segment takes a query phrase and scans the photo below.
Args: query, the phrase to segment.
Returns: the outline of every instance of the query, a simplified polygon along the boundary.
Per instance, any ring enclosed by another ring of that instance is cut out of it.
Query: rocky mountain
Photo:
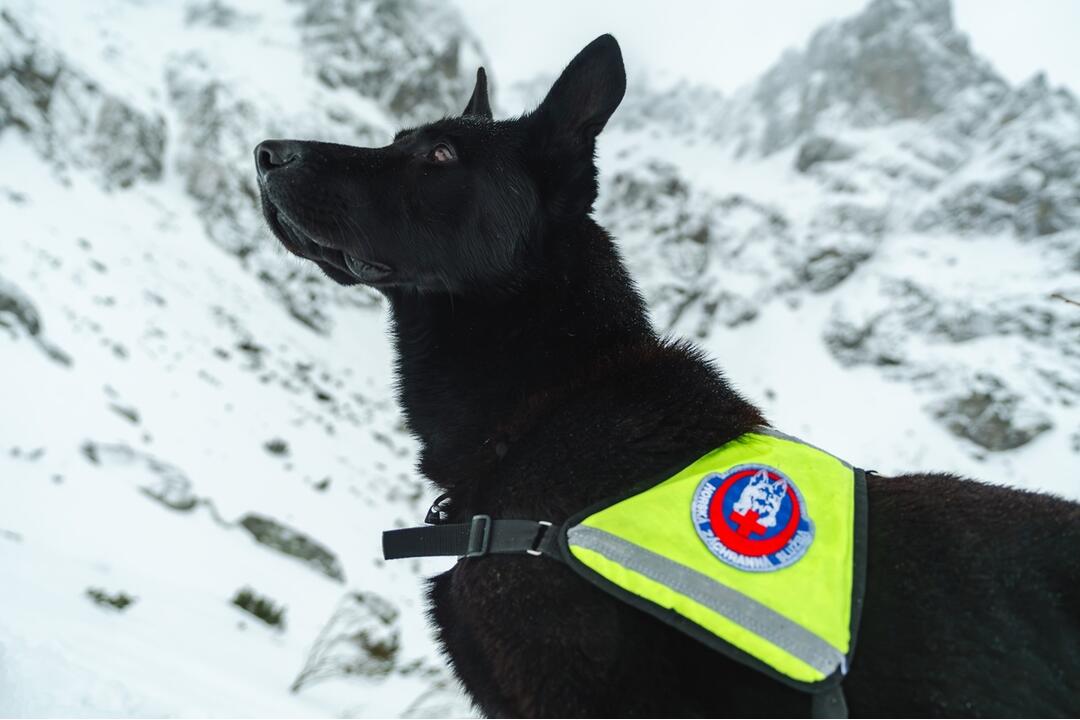
[[[163,3],[6,1],[0,7],[0,393],[0,567],[13,592],[0,593],[0,715],[440,715],[469,713],[423,623],[422,579],[447,563],[382,564],[378,532],[422,518],[430,488],[413,468],[415,451],[392,398],[391,356],[379,296],[361,289],[341,289],[279,249],[261,223],[250,152],[263,137],[294,136],[363,144],[384,144],[397,127],[459,111],[485,54],[455,9],[433,0],[178,0]],[[1080,158],[1080,102],[1041,76],[1010,86],[955,26],[947,0],[873,0],[860,15],[825,26],[750,85],[729,96],[702,86],[655,87],[635,82],[602,139],[599,218],[616,236],[662,330],[695,338],[778,426],[881,473],[936,468],[1080,498]],[[550,77],[516,88],[498,88],[503,115],[531,107]]]
[[[1059,444],[1055,457],[1076,463],[1067,450],[1080,442],[1080,314],[1075,301],[1080,293],[1080,105],[1068,89],[1050,87],[1041,74],[1014,88],[971,50],[968,39],[955,28],[947,0],[876,0],[859,16],[821,28],[802,51],[789,51],[755,83],[728,98],[696,87],[633,92],[608,148],[610,164],[600,215],[624,241],[660,326],[720,345],[733,328],[758,321],[771,303],[817,307],[823,316],[818,336],[834,362],[848,368],[864,367],[911,388],[928,416],[937,419],[975,458],[1018,448],[1047,433],[1044,445]]]

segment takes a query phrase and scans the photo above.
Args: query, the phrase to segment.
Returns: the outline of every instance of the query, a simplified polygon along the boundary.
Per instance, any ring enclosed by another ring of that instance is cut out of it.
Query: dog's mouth
[[[314,262],[333,280],[344,285],[360,283],[371,285],[384,285],[392,282],[394,271],[389,265],[367,258],[361,258],[353,252],[342,249],[312,235],[267,198],[263,198],[264,213],[271,229],[287,249],[299,256]]]

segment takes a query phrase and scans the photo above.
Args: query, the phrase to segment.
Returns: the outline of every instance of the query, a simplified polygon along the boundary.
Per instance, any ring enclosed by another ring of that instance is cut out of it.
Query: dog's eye
[[[439,143],[432,148],[428,155],[429,160],[436,163],[445,163],[450,162],[456,159],[456,155],[453,149],[448,145],[444,143]]]

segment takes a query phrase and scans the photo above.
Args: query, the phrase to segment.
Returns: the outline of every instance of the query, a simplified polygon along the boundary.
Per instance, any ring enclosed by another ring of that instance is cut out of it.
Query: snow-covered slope
[[[0,573],[0,715],[338,715],[463,714],[469,710],[437,658],[425,624],[418,564],[382,564],[380,530],[423,517],[428,490],[412,468],[415,453],[392,396],[391,358],[383,310],[372,292],[341,290],[275,246],[255,206],[251,150],[262,138],[291,134],[380,143],[393,133],[393,105],[407,96],[414,112],[441,115],[467,96],[479,52],[454,15],[432,4],[156,3],[5,4],[0,19],[0,336]],[[351,51],[367,64],[354,77],[335,68]],[[445,66],[459,56],[464,75],[431,73],[424,63]],[[268,618],[285,608],[275,627],[233,604],[235,599]],[[407,74],[399,74],[397,52],[416,55]],[[376,49],[349,46],[351,37],[365,37]],[[307,665],[301,688],[289,690]]]
[[[444,715],[470,712],[437,656],[423,618],[422,578],[448,563],[381,563],[379,531],[422,518],[430,490],[413,469],[415,445],[404,431],[392,394],[391,359],[383,308],[373,292],[341,289],[277,248],[258,215],[250,151],[264,137],[295,136],[373,144],[387,142],[396,126],[456,112],[467,95],[483,50],[455,12],[432,0],[200,0],[157,3],[4,1],[0,12],[0,508],[0,715]],[[803,50],[787,54],[755,84],[729,97],[703,87],[653,88],[634,84],[600,144],[603,182],[598,214],[615,234],[650,301],[658,327],[699,340],[776,425],[881,472],[938,468],[1080,498],[1080,306],[1080,208],[1080,111],[1076,97],[1037,78],[1012,88],[957,34],[944,0],[877,0],[856,18],[823,28]],[[535,101],[543,82],[497,90],[508,115]]]

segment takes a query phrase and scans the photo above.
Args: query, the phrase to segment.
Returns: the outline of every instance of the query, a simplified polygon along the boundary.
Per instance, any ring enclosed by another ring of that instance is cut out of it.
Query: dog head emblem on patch
[[[723,473],[706,476],[696,490],[692,507],[693,521],[699,536],[712,553],[727,564],[746,571],[765,572],[781,569],[798,561],[807,551],[814,539],[814,527],[799,489],[786,475],[771,466],[751,464],[737,466]]]

